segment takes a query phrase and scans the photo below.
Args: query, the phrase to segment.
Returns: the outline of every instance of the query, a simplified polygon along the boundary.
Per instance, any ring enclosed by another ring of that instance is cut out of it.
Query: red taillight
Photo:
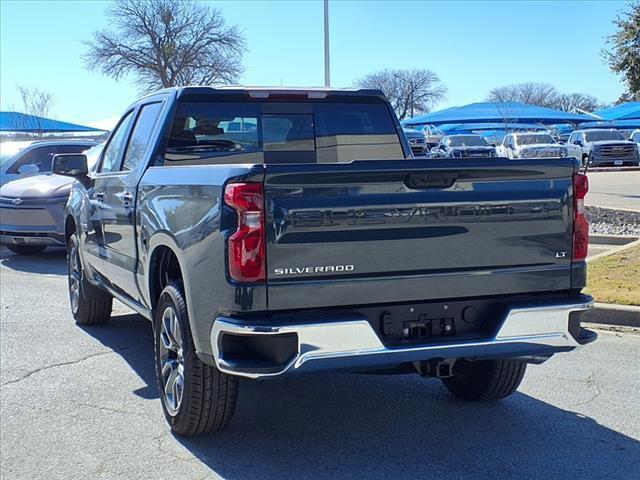
[[[573,179],[574,209],[573,253],[572,256],[573,261],[578,261],[583,260],[587,257],[589,237],[589,225],[585,216],[584,199],[588,191],[588,179],[586,175],[582,174],[574,174]]]
[[[234,183],[226,186],[224,195],[225,203],[237,211],[238,219],[237,229],[230,237],[228,241],[228,255],[229,273],[232,279],[242,282],[261,282],[265,280],[265,241],[264,218],[264,200],[262,183]]]

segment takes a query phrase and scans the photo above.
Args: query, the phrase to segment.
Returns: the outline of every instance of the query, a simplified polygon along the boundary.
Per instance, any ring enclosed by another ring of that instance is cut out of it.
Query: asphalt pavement
[[[221,434],[188,440],[173,436],[164,422],[154,378],[151,324],[119,305],[110,323],[100,327],[77,327],[69,314],[63,250],[50,249],[33,258],[17,257],[3,249],[0,253],[1,316],[0,321],[0,458],[2,479],[139,479],[362,478],[499,479],[528,478],[637,479],[640,466],[640,333],[601,331],[599,341],[575,352],[557,355],[543,365],[530,367],[519,392],[499,403],[471,404],[452,399],[439,381],[422,379],[416,375],[392,376],[345,374],[323,374],[268,381],[241,381],[238,408],[229,428]]]
[[[589,192],[585,199],[585,204],[589,206],[597,206],[618,209],[623,209],[640,211],[640,171],[622,171],[600,172],[594,171],[588,173],[589,183]]]

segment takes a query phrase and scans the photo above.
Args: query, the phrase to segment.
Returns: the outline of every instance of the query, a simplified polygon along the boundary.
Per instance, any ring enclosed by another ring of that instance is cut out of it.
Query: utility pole
[[[324,65],[325,87],[330,87],[330,64],[329,41],[329,4],[328,0],[324,0]]]

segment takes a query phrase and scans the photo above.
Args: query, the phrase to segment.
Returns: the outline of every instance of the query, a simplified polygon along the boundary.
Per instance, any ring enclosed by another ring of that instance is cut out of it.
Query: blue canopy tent
[[[591,122],[580,124],[579,128],[591,128],[614,129],[627,130],[640,129],[640,118],[636,119],[615,120],[607,121],[601,121]]]
[[[545,130],[544,126],[538,124],[524,123],[460,123],[456,124],[448,124],[440,125],[439,128],[442,132],[449,135],[458,134],[462,134],[477,133],[492,130],[503,130],[507,129],[511,131],[520,131]]]
[[[593,112],[591,120],[599,120],[597,119],[612,121],[635,119],[640,119],[640,102],[629,102],[615,106],[610,107]]]
[[[429,124],[434,125],[468,123],[524,123],[540,124],[579,123],[593,120],[592,116],[580,114],[576,114],[538,106],[514,102],[479,102],[460,107],[452,107],[443,110],[422,115],[403,121],[403,125],[411,127],[418,125]]]
[[[0,131],[13,132],[53,133],[60,132],[77,132],[102,131],[98,129],[86,126],[25,114],[17,112],[7,112],[0,112]]]

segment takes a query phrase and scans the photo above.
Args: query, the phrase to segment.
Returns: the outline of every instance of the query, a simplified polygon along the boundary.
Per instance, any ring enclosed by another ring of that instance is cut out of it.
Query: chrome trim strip
[[[258,378],[276,376],[300,370],[308,363],[367,355],[388,355],[392,363],[394,355],[442,350],[468,349],[472,347],[486,347],[505,345],[525,344],[561,348],[573,348],[580,345],[568,331],[569,316],[571,312],[588,310],[594,303],[590,300],[585,302],[556,305],[544,305],[511,309],[494,338],[480,341],[440,344],[401,348],[389,348],[384,346],[368,322],[364,319],[359,320],[293,325],[248,325],[234,323],[231,319],[219,318],[214,322],[211,334],[211,342],[214,360],[218,369],[226,373],[251,378]],[[255,336],[294,333],[298,335],[298,352],[291,361],[280,370],[273,372],[241,370],[228,363],[219,349],[219,336],[224,333]]]

